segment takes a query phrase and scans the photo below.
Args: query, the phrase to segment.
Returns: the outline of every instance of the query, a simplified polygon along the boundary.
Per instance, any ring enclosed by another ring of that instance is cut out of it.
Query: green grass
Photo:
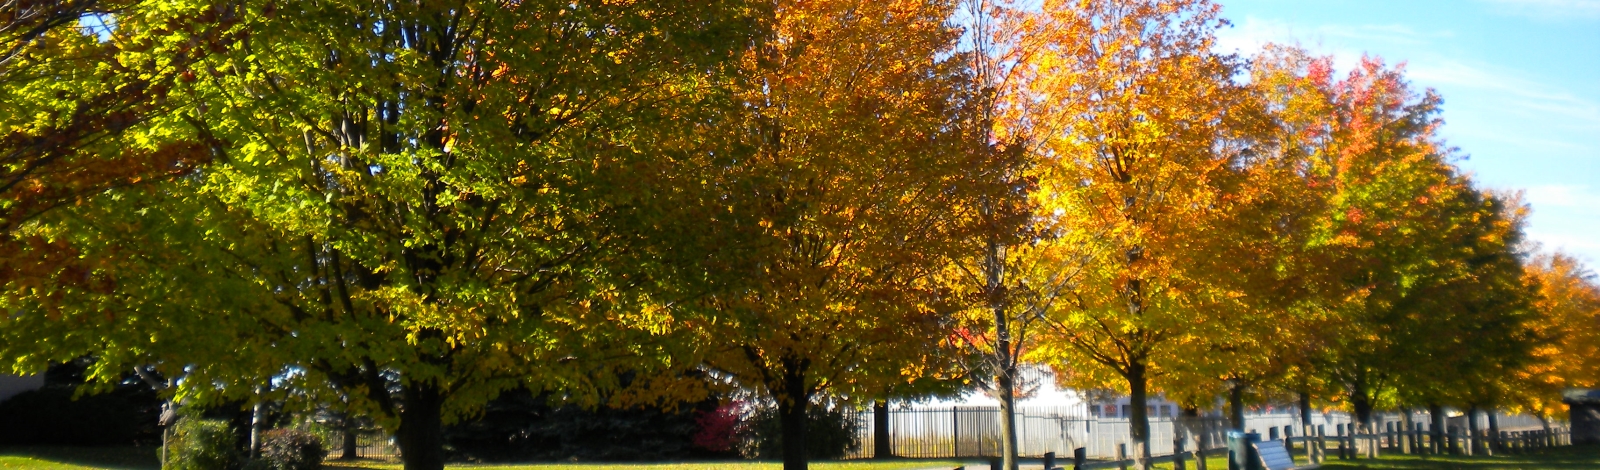
[[[1500,470],[1523,469],[1567,469],[1600,468],[1600,446],[1582,446],[1551,449],[1535,454],[1486,457],[1386,455],[1378,460],[1328,460],[1322,468],[1331,470],[1358,469],[1426,470],[1439,469]],[[0,470],[157,470],[157,448],[130,448],[25,447],[0,449]],[[782,466],[779,462],[731,461],[655,463],[546,463],[507,465],[501,464],[454,464],[447,467],[453,469],[496,470],[778,470]],[[810,467],[816,470],[884,470],[951,469],[963,463],[951,460],[895,460],[891,461],[844,461],[814,462]],[[330,461],[329,468],[349,470],[400,470],[399,464],[367,461],[347,462]],[[1226,470],[1225,458],[1208,459],[1208,470]],[[1171,463],[1155,465],[1159,469],[1171,469]],[[1304,458],[1297,456],[1297,462],[1304,464]],[[969,467],[981,470],[987,467],[974,467],[968,462]],[[1195,468],[1191,461],[1188,469]]]
[[[526,464],[453,464],[446,467],[453,469],[496,470],[780,470],[782,466],[780,462],[757,461],[710,461],[706,462],[660,463],[548,463]],[[814,470],[902,470],[925,469],[950,469],[962,464],[952,461],[929,460],[899,460],[885,462],[871,461],[836,461],[814,462],[809,466]],[[378,470],[400,470],[400,464],[359,462],[353,463],[330,461],[328,466],[336,468]]]
[[[158,448],[112,447],[18,447],[14,448],[0,448],[0,470],[158,470]],[[731,461],[712,461],[707,462],[659,463],[549,463],[511,465],[495,464],[452,464],[447,468],[485,470],[780,470],[781,462]],[[880,470],[949,469],[961,465],[954,461],[932,460],[897,460],[884,462],[872,461],[850,461],[816,462],[810,466],[816,470]],[[342,462],[330,460],[328,468],[350,470],[400,470],[400,464],[369,461]]]
[[[159,468],[158,448],[150,447],[20,447],[0,449],[0,470],[99,470],[103,469],[122,470],[153,470]]]
[[[1387,455],[1377,460],[1330,460],[1321,468],[1332,469],[1461,469],[1488,470],[1513,469],[1587,469],[1600,468],[1600,446],[1574,446],[1548,449],[1535,454],[1511,455],[1499,455],[1491,457],[1437,456],[1422,457],[1411,455]]]

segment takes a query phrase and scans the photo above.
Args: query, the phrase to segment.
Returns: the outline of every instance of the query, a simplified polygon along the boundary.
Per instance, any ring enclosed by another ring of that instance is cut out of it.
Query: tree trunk
[[[252,406],[251,425],[249,439],[249,448],[248,457],[252,460],[257,459],[260,455],[262,444],[262,434],[265,423],[265,404],[258,395],[258,401]]]
[[[1129,365],[1127,377],[1130,388],[1130,439],[1134,445],[1134,453],[1135,467],[1141,470],[1149,468],[1150,458],[1150,427],[1147,407],[1148,397],[1148,379],[1146,375],[1146,366],[1141,361]]]
[[[1415,452],[1414,437],[1412,434],[1415,428],[1411,408],[1403,408],[1401,411],[1401,434],[1400,445],[1402,454],[1411,454]]]
[[[1430,451],[1434,454],[1439,454],[1443,452],[1444,428],[1445,418],[1442,406],[1437,404],[1429,404],[1430,422]]]
[[[1308,392],[1298,392],[1298,404],[1299,404],[1302,426],[1308,428],[1314,425],[1311,424],[1312,416],[1310,405],[1311,398]],[[1309,436],[1309,431],[1305,434]]]
[[[342,420],[342,429],[343,441],[341,447],[341,454],[340,459],[347,460],[358,459],[358,440],[357,427],[354,419],[347,413]]]
[[[809,405],[809,397],[805,390],[803,374],[792,370],[787,372],[783,390],[783,396],[777,397],[782,437],[783,470],[808,470],[807,442],[807,425],[806,418]]]
[[[1468,426],[1468,436],[1469,442],[1468,451],[1469,455],[1483,455],[1483,441],[1477,419],[1479,412],[1479,408],[1475,405],[1470,406],[1466,415],[1466,419]]]
[[[873,459],[887,459],[892,457],[892,449],[889,425],[890,414],[887,400],[875,400],[873,406],[874,448]]]
[[[1355,429],[1350,432],[1350,440],[1354,445],[1356,455],[1370,457],[1373,452],[1368,448],[1376,443],[1371,439],[1354,436],[1374,433],[1373,422],[1373,403],[1370,397],[1358,389],[1356,392],[1351,393],[1351,404],[1355,415],[1356,423]]]
[[[1486,411],[1488,417],[1489,437],[1490,449],[1494,452],[1506,452],[1501,442],[1497,414],[1494,408],[1491,408]]]
[[[1002,445],[1002,468],[1010,470],[1018,470],[1017,456],[1018,452],[1015,417],[1015,395],[1009,392],[1013,390],[1015,386],[1014,380],[1015,374],[1008,372],[998,377],[1002,390],[1006,392],[999,397],[999,410],[1001,415]]]
[[[1017,470],[1017,440],[1015,424],[1015,381],[1017,373],[1016,358],[1012,356],[1012,339],[1010,335],[1007,305],[1003,287],[1005,246],[992,238],[988,244],[984,267],[985,271],[985,286],[995,321],[996,341],[994,352],[997,369],[995,373],[995,392],[1000,404],[1001,420],[1001,448],[1002,469]]]
[[[1245,431],[1244,410],[1243,396],[1246,386],[1241,383],[1236,383],[1229,388],[1229,412],[1230,428],[1241,431]]]
[[[397,442],[401,452],[404,470],[442,470],[444,466],[442,424],[442,418],[444,395],[436,385],[415,383],[403,387],[402,396],[404,400],[400,415],[400,426],[397,433]]]
[[[1204,422],[1200,419],[1198,408],[1191,407],[1182,409],[1182,416],[1186,422],[1187,433],[1191,436],[1195,446],[1194,451],[1195,470],[1206,470],[1206,451],[1210,444],[1209,434],[1205,428]]]

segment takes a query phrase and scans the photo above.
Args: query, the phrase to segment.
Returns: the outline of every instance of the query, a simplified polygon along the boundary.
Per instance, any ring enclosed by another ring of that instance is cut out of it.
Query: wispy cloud
[[[1234,27],[1220,32],[1218,46],[1227,51],[1238,50],[1247,52],[1259,49],[1261,45],[1268,43],[1289,43],[1309,41],[1319,45],[1330,42],[1341,43],[1352,41],[1412,46],[1427,44],[1435,40],[1454,37],[1455,33],[1447,30],[1435,31],[1419,31],[1404,24],[1325,24],[1308,27],[1294,25],[1278,20],[1266,20],[1248,15],[1241,21],[1236,21]]]
[[[1493,6],[1500,13],[1546,20],[1600,19],[1600,0],[1478,0]]]
[[[1558,116],[1565,125],[1578,129],[1600,132],[1600,105],[1564,90],[1538,81],[1520,77],[1513,72],[1499,71],[1454,60],[1441,58],[1414,61],[1408,68],[1408,75],[1418,82],[1434,86],[1445,85],[1473,88],[1494,93],[1500,103],[1521,112]]]
[[[1525,199],[1537,209],[1541,207],[1566,209],[1593,215],[1600,215],[1600,192],[1596,192],[1594,188],[1584,185],[1572,185],[1555,184],[1536,186],[1526,189],[1524,193]]]

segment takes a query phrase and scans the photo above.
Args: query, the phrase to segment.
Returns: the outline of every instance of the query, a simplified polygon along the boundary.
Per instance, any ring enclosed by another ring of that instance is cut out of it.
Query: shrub
[[[813,404],[808,410],[806,421],[806,442],[808,458],[813,460],[838,459],[859,448],[857,437],[859,426],[842,408]],[[750,458],[782,459],[782,442],[781,422],[775,406],[764,406],[754,410],[746,419],[740,431],[741,443],[741,453]]]
[[[167,468],[174,470],[216,470],[232,468],[237,463],[239,455],[235,446],[235,435],[230,429],[226,421],[186,417],[179,420],[174,429],[169,443]]]
[[[261,451],[258,461],[265,464],[264,468],[274,470],[316,470],[321,468],[323,459],[327,456],[327,451],[320,436],[309,431],[294,429],[274,429],[263,434]]]

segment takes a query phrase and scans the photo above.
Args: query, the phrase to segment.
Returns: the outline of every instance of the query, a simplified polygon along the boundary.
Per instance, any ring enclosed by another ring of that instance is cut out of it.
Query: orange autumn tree
[[[1184,418],[1197,417],[1201,408],[1210,406],[1220,392],[1226,395],[1232,427],[1242,428],[1245,400],[1258,401],[1279,392],[1281,382],[1295,374],[1315,347],[1326,311],[1315,306],[1315,293],[1322,289],[1319,262],[1305,246],[1313,232],[1311,228],[1326,203],[1325,172],[1320,171],[1330,132],[1331,106],[1325,100],[1332,59],[1314,57],[1299,48],[1269,45],[1251,59],[1249,79],[1241,100],[1235,103],[1237,145],[1242,146],[1241,156],[1225,176],[1216,178],[1224,191],[1210,229],[1202,232],[1189,257],[1213,285],[1230,294],[1216,299],[1202,312],[1209,320],[1177,343],[1184,350],[1155,383],[1184,408]]]
[[[951,1],[907,0],[888,2],[833,0],[777,3],[772,26],[764,42],[741,57],[743,78],[733,86],[734,108],[710,119],[699,141],[708,148],[697,154],[705,170],[693,236],[684,240],[697,269],[705,271],[704,293],[685,303],[708,313],[691,327],[700,338],[707,367],[774,402],[780,422],[784,469],[804,470],[808,461],[806,413],[828,399],[874,399],[887,389],[939,375],[951,296],[933,280],[969,227],[947,210],[970,191],[965,179],[972,147],[963,99],[971,95],[962,62],[951,54],[958,35],[946,22],[955,6]]]
[[[1600,386],[1600,283],[1593,272],[1587,269],[1575,256],[1557,251],[1537,256],[1527,264],[1527,284],[1537,289],[1534,305],[1538,315],[1532,326],[1539,336],[1549,341],[1532,351],[1536,360],[1523,369],[1516,371],[1513,380],[1519,385],[1511,403],[1516,408],[1543,417],[1556,416],[1564,410],[1560,394],[1564,388],[1592,388]]]
[[[1152,379],[1163,374],[1182,349],[1177,346],[1207,324],[1206,306],[1231,295],[1211,282],[1191,252],[1217,220],[1235,165],[1243,155],[1234,143],[1231,109],[1243,92],[1231,79],[1239,69],[1233,58],[1212,52],[1215,30],[1223,24],[1216,4],[1199,0],[1094,0],[1077,2],[1046,2],[1041,20],[1065,33],[1053,36],[1034,63],[1039,77],[1029,85],[1035,102],[1052,104],[1043,118],[1059,123],[1060,132],[1046,136],[1040,189],[1041,212],[1061,221],[1059,241],[1075,252],[1070,258],[1086,265],[1064,300],[1046,314],[1053,326],[1036,351],[1037,357],[1055,366],[1068,383],[1086,388],[1111,387],[1131,394],[1131,437],[1140,466],[1148,465],[1150,432],[1146,406]]]

